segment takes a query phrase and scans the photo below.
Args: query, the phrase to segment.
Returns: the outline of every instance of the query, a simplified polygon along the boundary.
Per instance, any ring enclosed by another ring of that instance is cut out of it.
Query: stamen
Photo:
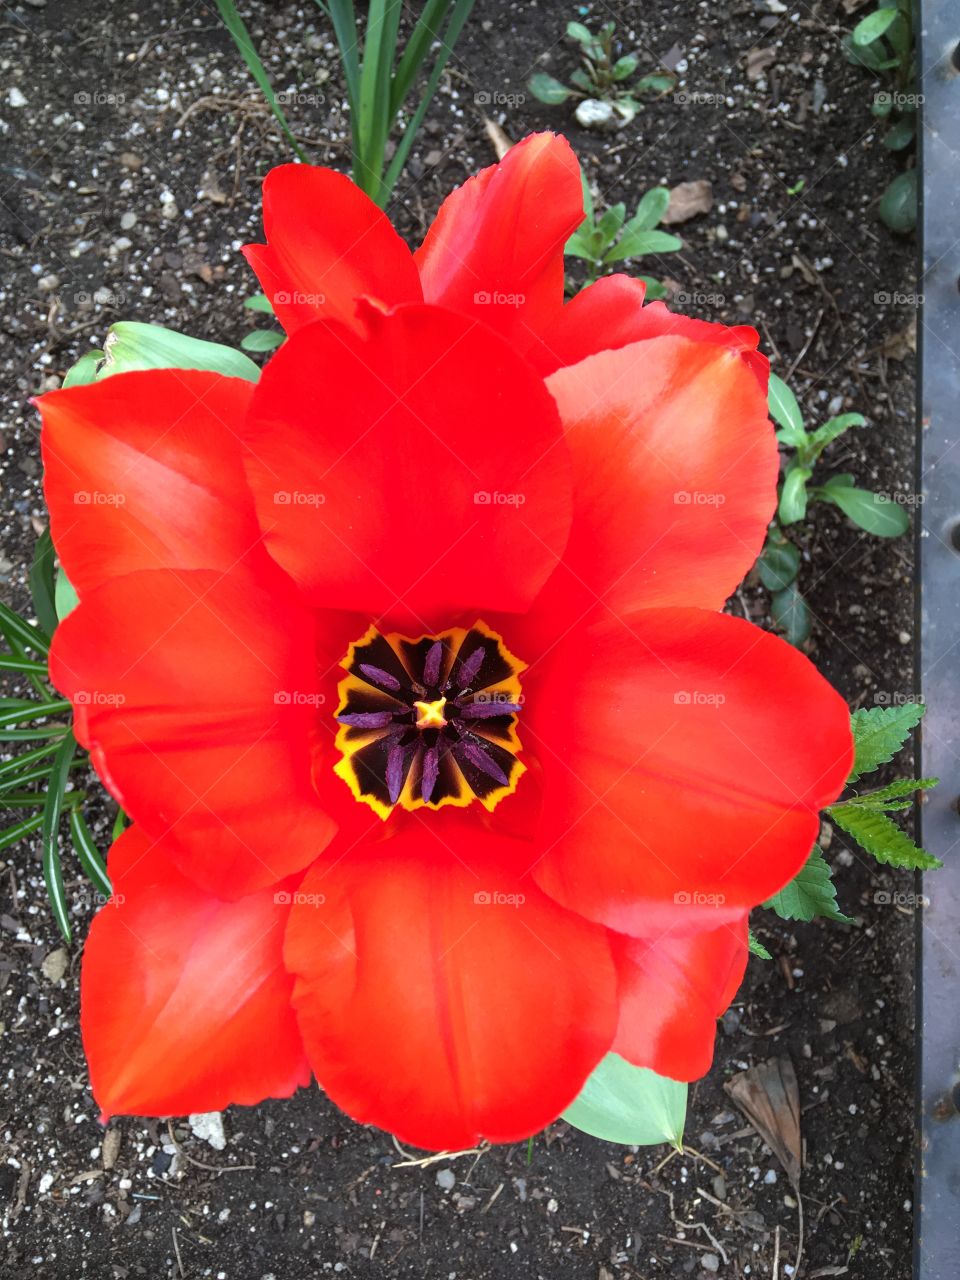
[[[438,748],[435,744],[424,753],[421,789],[421,796],[425,804],[429,803],[435,787],[439,773],[439,753]]]
[[[461,665],[456,681],[459,687],[466,688],[471,684],[482,666],[486,652],[484,647],[480,646],[472,652],[470,656]]]
[[[520,704],[513,702],[485,701],[468,704],[460,708],[460,715],[466,719],[481,719],[518,713],[521,709]]]
[[[337,716],[338,722],[356,728],[382,728],[392,724],[394,717],[394,713],[389,711],[369,712],[343,714]]]
[[[358,668],[361,673],[373,683],[394,692],[398,691],[402,688],[400,681],[390,673],[372,664],[361,663]]]
[[[443,654],[443,642],[437,639],[428,652],[424,667],[424,684],[428,687],[435,687],[439,681],[440,667]]]
[[[387,758],[386,781],[391,804],[396,804],[402,791],[407,772],[404,762],[404,749],[398,745],[394,745],[390,750]]]
[[[509,780],[507,776],[503,771],[486,753],[479,745],[468,742],[462,742],[458,748],[476,767],[503,785],[507,785]]]

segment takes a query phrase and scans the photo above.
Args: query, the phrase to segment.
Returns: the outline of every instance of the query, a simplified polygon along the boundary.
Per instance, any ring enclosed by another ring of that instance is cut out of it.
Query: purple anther
[[[461,665],[457,677],[457,684],[461,687],[466,687],[470,685],[482,666],[485,656],[485,648],[481,646],[472,652],[468,658]]]
[[[440,667],[443,654],[443,642],[437,639],[428,651],[424,667],[424,684],[428,687],[434,687],[439,683]]]
[[[404,759],[405,754],[403,748],[396,744],[389,751],[387,761],[386,780],[391,804],[396,804],[401,793],[407,772]]]
[[[465,705],[459,709],[463,719],[480,719],[513,714],[521,710],[520,704],[511,702],[483,701]]]
[[[473,743],[464,742],[459,745],[459,750],[479,769],[494,779],[502,785],[508,785],[509,779],[500,767],[487,754],[481,747]]]
[[[389,711],[367,712],[342,714],[337,717],[338,722],[351,727],[371,729],[386,727],[393,723],[394,713]]]
[[[439,772],[439,748],[435,745],[424,752],[421,791],[422,798],[425,803],[429,802],[436,784]]]
[[[358,669],[365,676],[367,680],[383,688],[393,691],[399,691],[401,687],[400,681],[390,673],[372,664],[360,663]]]

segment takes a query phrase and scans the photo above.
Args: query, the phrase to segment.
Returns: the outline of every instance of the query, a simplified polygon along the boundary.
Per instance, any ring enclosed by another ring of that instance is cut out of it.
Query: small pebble
[[[27,105],[28,101],[27,99],[18,87],[14,86],[8,91],[8,102],[11,107],[16,108],[21,108]]]
[[[131,211],[123,213],[120,220],[120,225],[122,230],[127,231],[133,228],[137,222],[137,214]]]
[[[439,1187],[445,1191],[451,1191],[456,1184],[456,1177],[454,1171],[450,1168],[439,1170],[436,1175],[436,1181]]]
[[[224,1150],[226,1146],[226,1138],[224,1132],[222,1115],[218,1111],[208,1113],[195,1113],[190,1115],[188,1123],[195,1137],[207,1142],[214,1150]]]
[[[711,1272],[715,1272],[719,1271],[720,1264],[720,1260],[719,1256],[713,1253],[704,1253],[700,1259],[701,1267],[705,1270]]]

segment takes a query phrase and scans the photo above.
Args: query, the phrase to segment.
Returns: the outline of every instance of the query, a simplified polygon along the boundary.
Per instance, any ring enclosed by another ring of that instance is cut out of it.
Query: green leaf
[[[265,295],[261,293],[246,298],[243,303],[244,308],[259,313],[274,314],[274,308],[269,298]]]
[[[106,870],[106,866],[82,813],[75,805],[70,812],[69,818],[72,841],[80,863],[88,877],[101,893],[108,896],[112,893],[112,885]]]
[[[912,169],[898,175],[887,187],[878,205],[878,215],[889,229],[898,234],[907,234],[916,227],[918,212],[918,178],[916,169]]]
[[[669,296],[669,291],[667,287],[659,281],[654,278],[643,275],[639,275],[635,277],[645,285],[645,301],[647,302],[665,299]]]
[[[623,203],[618,203],[605,211],[597,224],[598,237],[604,248],[612,243],[623,225],[626,210]]]
[[[43,810],[41,831],[43,872],[47,891],[55,919],[64,938],[68,943],[71,939],[71,930],[64,892],[59,850],[59,830],[66,786],[77,744],[72,732],[68,731],[60,745],[54,758]]]
[[[884,809],[898,807],[888,803],[906,796],[912,797],[917,791],[931,789],[939,784],[939,779],[934,778],[908,779],[897,780],[883,787],[852,797],[842,803],[853,804],[864,807]]]
[[[875,536],[888,537],[901,536],[909,527],[909,518],[903,506],[892,501],[887,497],[851,486],[843,486],[830,489],[823,487],[823,496],[842,510],[856,525]]]
[[[281,345],[285,339],[284,334],[271,330],[253,330],[245,335],[241,341],[241,346],[244,350],[259,353],[271,352]]]
[[[17,644],[30,648],[46,657],[50,644],[50,638],[40,629],[32,626],[0,601],[0,631],[12,645]]]
[[[807,446],[812,449],[817,456],[831,443],[853,427],[861,427],[866,425],[866,419],[860,413],[846,413],[830,419],[808,437]]]
[[[531,76],[528,82],[528,88],[536,99],[548,105],[556,105],[565,102],[572,94],[572,90],[550,75],[543,72],[537,72]]]
[[[222,19],[246,64],[280,126],[294,152],[301,161],[306,162],[306,157],[300,148],[277,101],[263,64],[253,44],[249,33],[232,0],[215,0]]]
[[[795,579],[799,570],[801,557],[798,548],[790,541],[767,541],[757,564],[759,576],[764,587],[772,592],[784,591]]]
[[[669,205],[670,195],[668,188],[661,186],[653,188],[646,192],[639,202],[635,213],[623,229],[627,232],[652,230],[660,223]]]
[[[633,85],[633,92],[639,92],[650,91],[658,93],[665,93],[672,89],[676,83],[676,77],[672,75],[666,75],[654,73],[642,77]]]
[[[87,352],[78,359],[65,376],[61,385],[65,389],[77,386],[88,385],[96,379],[100,364],[104,358],[104,353],[101,349]]]
[[[926,707],[920,702],[907,702],[899,706],[858,709],[851,714],[851,726],[855,748],[855,760],[848,782],[853,782],[864,774],[876,770],[881,764],[889,762],[900,751],[923,716]]]
[[[805,865],[783,889],[763,904],[783,919],[808,922],[817,917],[821,917],[844,923],[854,923],[852,919],[842,914],[837,906],[835,886],[833,882],[831,869],[825,860],[819,847],[815,845]]]
[[[589,29],[582,23],[572,21],[567,24],[566,32],[567,36],[582,44],[589,44],[594,42],[595,38]]]
[[[785,588],[774,593],[771,598],[771,616],[776,626],[781,629],[789,643],[799,648],[807,639],[811,633],[812,623],[809,607],[804,597],[793,582]]]
[[[883,145],[889,149],[895,151],[902,150],[912,143],[916,134],[916,122],[914,116],[908,115],[903,117],[890,127],[883,139]]]
[[[75,589],[61,566],[58,570],[55,585],[55,606],[58,619],[62,620],[78,606],[79,598]]]
[[[775,374],[769,373],[768,406],[771,417],[782,427],[795,434],[805,435],[802,416],[796,397],[788,385]]]
[[[870,45],[884,34],[889,26],[896,20],[898,13],[895,8],[882,8],[871,13],[857,23],[852,33],[852,39],[855,45],[862,46]]]
[[[676,236],[659,230],[625,229],[619,241],[605,255],[603,261],[607,264],[630,258],[636,258],[647,254],[675,252],[683,247],[683,241]]]
[[[0,850],[16,844],[30,834],[36,831],[42,826],[44,818],[42,813],[24,819],[17,823],[0,830]]]
[[[55,605],[54,562],[55,554],[49,528],[44,530],[37,543],[29,576],[31,595],[39,624],[51,638],[58,624],[58,616]]]
[[[259,379],[259,368],[243,354],[230,347],[193,338],[159,326],[135,322],[118,322],[110,327],[104,347],[105,355],[104,365],[98,376],[102,378],[125,372],[150,369],[171,368],[208,370],[254,382]]]
[[[612,68],[612,74],[615,81],[622,81],[626,79],[635,72],[639,61],[636,55],[627,55],[618,59],[614,64]]]
[[[563,1118],[576,1128],[595,1137],[624,1144],[651,1145],[667,1142],[681,1149],[687,1098],[687,1085],[656,1074],[653,1070],[632,1066],[616,1053],[608,1053],[589,1077],[577,1099],[564,1111]]]
[[[764,960],[772,960],[772,955],[757,938],[753,931],[749,929],[748,934],[748,948],[750,953]]]
[[[782,525],[787,526],[803,519],[806,513],[808,496],[806,486],[812,475],[812,469],[792,462],[785,475],[778,506],[778,519]]]
[[[843,803],[829,807],[826,811],[831,820],[879,862],[901,868],[930,870],[943,866],[940,860],[919,847],[883,812],[860,805]]]

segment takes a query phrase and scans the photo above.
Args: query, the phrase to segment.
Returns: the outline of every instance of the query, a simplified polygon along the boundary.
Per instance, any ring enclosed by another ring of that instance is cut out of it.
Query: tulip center
[[[396,806],[411,810],[423,807],[466,806],[476,799],[489,810],[514,789],[525,767],[518,758],[517,720],[523,700],[518,677],[526,666],[507,650],[500,636],[478,621],[476,625],[412,639],[395,633],[383,634],[371,627],[361,639],[351,644],[342,664],[347,674],[339,684],[337,747],[342,754],[334,770],[347,784],[357,799],[369,805],[385,820]]]

